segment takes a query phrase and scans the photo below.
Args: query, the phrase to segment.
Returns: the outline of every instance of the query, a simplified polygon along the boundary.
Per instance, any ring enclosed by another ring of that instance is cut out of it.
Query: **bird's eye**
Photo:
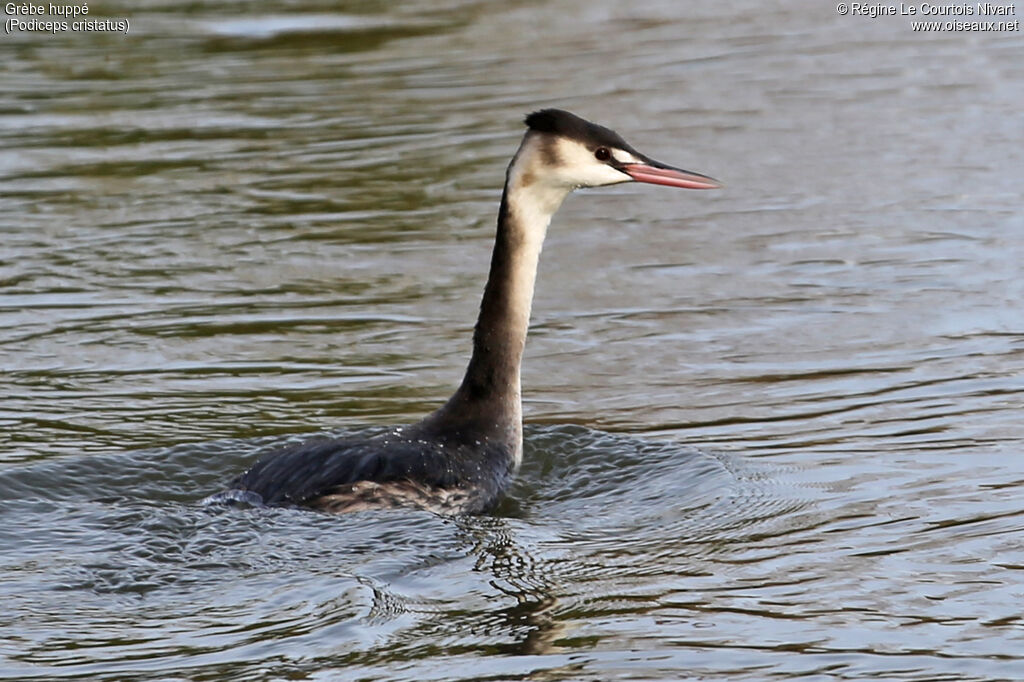
[[[595,150],[594,154],[596,159],[600,161],[608,161],[611,157],[611,153],[609,149],[605,147],[600,147]]]

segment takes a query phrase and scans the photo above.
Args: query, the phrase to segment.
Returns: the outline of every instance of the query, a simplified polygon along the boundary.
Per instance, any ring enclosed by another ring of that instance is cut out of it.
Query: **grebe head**
[[[721,185],[710,177],[676,168],[651,159],[634,149],[615,131],[585,120],[571,113],[556,109],[544,109],[528,115],[525,120],[529,130],[510,168],[510,179],[524,187],[536,184],[555,192],[567,193],[577,188],[610,185],[633,181],[692,189],[714,189]]]

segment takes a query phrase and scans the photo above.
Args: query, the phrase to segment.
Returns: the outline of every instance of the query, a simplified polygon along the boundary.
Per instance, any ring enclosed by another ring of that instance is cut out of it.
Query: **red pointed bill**
[[[636,181],[646,183],[691,189],[716,189],[722,186],[720,182],[707,176],[666,166],[657,166],[641,163],[625,164],[622,170],[629,175]]]

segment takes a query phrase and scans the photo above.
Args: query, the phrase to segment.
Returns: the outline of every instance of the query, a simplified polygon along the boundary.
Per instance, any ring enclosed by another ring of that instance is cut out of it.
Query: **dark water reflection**
[[[838,17],[833,6],[713,2],[569,2],[514,5],[492,2],[299,4],[91,7],[96,16],[128,16],[130,34],[4,35],[0,115],[0,520],[0,677],[26,679],[682,679],[848,678],[994,680],[1021,676],[1023,527],[1020,395],[1024,368],[1020,127],[1024,90],[1021,33],[914,33],[903,18]],[[643,151],[726,180],[724,192],[695,194],[628,186],[573,196],[553,224],[543,258],[526,365],[527,461],[511,495],[494,517],[445,520],[414,512],[333,518],[295,511],[208,509],[198,503],[265,449],[311,433],[411,421],[444,398],[460,375],[488,258],[498,191],[525,111],[557,104],[616,127]]]

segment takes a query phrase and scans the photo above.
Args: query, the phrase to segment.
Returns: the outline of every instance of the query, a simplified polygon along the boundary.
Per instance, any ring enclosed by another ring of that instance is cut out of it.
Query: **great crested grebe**
[[[495,507],[522,460],[521,360],[526,339],[540,251],[550,220],[567,195],[576,188],[610,185],[634,181],[691,189],[712,189],[720,186],[713,178],[667,166],[635,151],[619,134],[563,110],[545,109],[526,116],[528,129],[507,170],[490,270],[473,336],[473,352],[461,385],[444,405],[417,423],[366,438],[315,439],[268,454],[231,482],[230,489],[208,499],[215,502],[241,501],[271,506],[304,506],[331,512],[410,506],[445,514],[485,512]]]

